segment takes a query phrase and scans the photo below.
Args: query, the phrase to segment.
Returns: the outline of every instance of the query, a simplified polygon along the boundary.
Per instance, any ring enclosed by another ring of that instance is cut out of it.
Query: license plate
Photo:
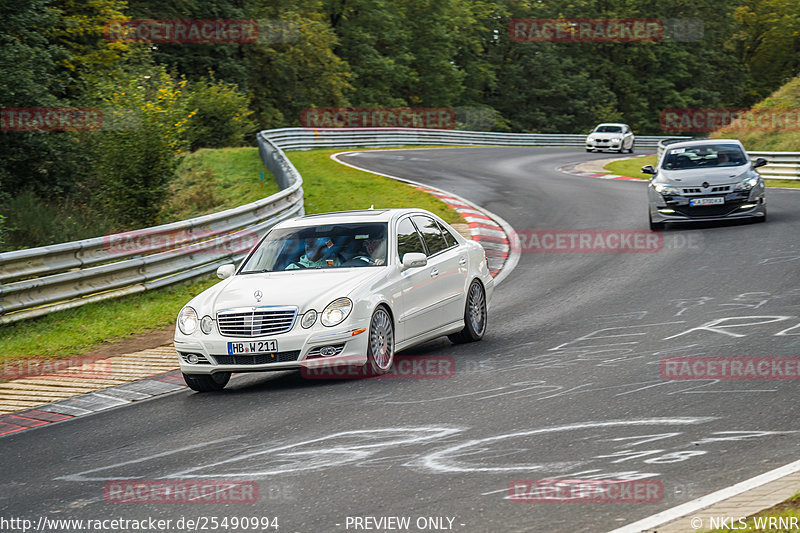
[[[724,197],[712,197],[710,198],[698,198],[690,199],[690,206],[702,206],[717,205],[724,204]]]
[[[233,342],[227,342],[228,355],[239,355],[243,354],[252,355],[268,353],[274,353],[278,351],[277,341],[273,340],[267,340],[263,341]]]

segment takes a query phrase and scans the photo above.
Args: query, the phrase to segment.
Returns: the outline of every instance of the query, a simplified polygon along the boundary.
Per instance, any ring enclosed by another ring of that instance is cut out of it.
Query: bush
[[[104,130],[98,133],[94,147],[96,180],[100,185],[100,197],[115,221],[122,228],[141,228],[157,223],[165,193],[177,167],[179,156],[186,147],[184,136],[187,122],[194,113],[185,109],[185,80],[178,81],[161,67],[141,68],[137,74],[114,80],[113,85],[105,89],[104,104],[109,111],[104,115]],[[107,126],[105,116],[109,116]]]
[[[186,101],[186,108],[195,112],[187,123],[185,137],[192,151],[201,148],[217,148],[241,146],[249,136],[255,132],[257,126],[250,118],[252,112],[248,110],[248,98],[237,90],[236,86],[214,81],[213,75],[209,83],[204,80],[191,84]]]

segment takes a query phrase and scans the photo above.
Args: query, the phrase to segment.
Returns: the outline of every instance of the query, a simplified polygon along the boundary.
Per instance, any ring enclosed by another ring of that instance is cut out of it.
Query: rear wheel
[[[191,389],[200,392],[209,392],[222,390],[227,384],[231,376],[231,372],[219,372],[212,374],[189,374],[183,373],[183,376],[186,383]]]
[[[392,319],[388,311],[385,307],[381,306],[374,311],[370,323],[367,356],[367,371],[373,374],[381,375],[387,373],[391,368],[393,364],[394,354],[394,331]]]
[[[484,288],[479,281],[474,280],[471,285],[467,295],[464,317],[465,327],[459,332],[448,336],[451,342],[456,344],[472,342],[481,340],[484,335],[486,328],[488,316],[486,305],[486,300]]]

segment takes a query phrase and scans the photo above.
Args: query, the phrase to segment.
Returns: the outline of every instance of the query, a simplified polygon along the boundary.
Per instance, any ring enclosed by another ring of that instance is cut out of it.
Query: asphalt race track
[[[496,290],[484,341],[456,347],[443,338],[405,354],[455,359],[457,372],[448,379],[304,380],[298,373],[237,375],[222,393],[198,394],[187,391],[0,439],[0,508],[3,516],[98,519],[125,518],[278,517],[279,532],[358,532],[356,517],[410,517],[410,531],[509,532],[608,531],[791,462],[800,456],[800,423],[796,415],[798,381],[771,373],[758,379],[675,379],[662,375],[667,357],[796,357],[800,351],[800,265],[798,191],[768,190],[769,221],[764,224],[729,223],[670,228],[656,235],[656,247],[634,251],[545,249],[546,236],[574,229],[593,237],[648,232],[644,184],[565,175],[554,170],[564,164],[609,156],[568,149],[520,148],[462,148],[437,150],[368,151],[342,157],[349,163],[429,184],[458,194],[505,218],[524,238],[520,264]],[[244,480],[257,482],[259,498],[255,505],[117,504],[105,502],[103,488],[107,481],[128,480]],[[516,502],[507,497],[513,480],[646,478],[659,481],[664,495],[645,503]]]

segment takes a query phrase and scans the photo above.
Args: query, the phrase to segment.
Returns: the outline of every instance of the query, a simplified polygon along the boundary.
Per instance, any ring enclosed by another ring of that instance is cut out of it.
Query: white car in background
[[[486,331],[489,305],[494,287],[483,248],[476,242],[464,238],[434,214],[420,209],[373,209],[298,217],[274,226],[237,269],[231,264],[220,266],[216,274],[224,280],[192,299],[179,313],[174,340],[185,382],[195,391],[211,391],[224,389],[232,373],[309,368],[309,362],[360,365],[371,374],[384,374],[392,368],[395,352],[446,334],[455,344],[480,340]]]
[[[596,126],[589,134],[586,139],[586,152],[601,151],[613,151],[633,153],[635,148],[635,137],[631,129],[627,124],[617,123],[603,123]]]

